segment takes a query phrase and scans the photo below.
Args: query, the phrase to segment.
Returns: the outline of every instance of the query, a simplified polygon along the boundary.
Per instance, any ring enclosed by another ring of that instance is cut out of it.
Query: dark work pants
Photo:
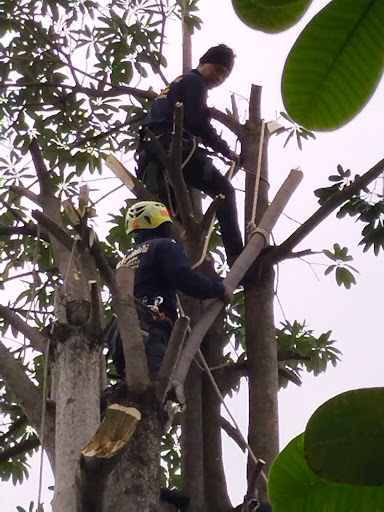
[[[186,184],[191,187],[195,188],[204,192],[213,198],[220,194],[226,196],[220,203],[216,211],[217,217],[221,230],[224,247],[228,258],[232,260],[239,255],[242,250],[243,246],[241,235],[238,222],[235,191],[229,180],[222,175],[214,166],[211,160],[200,147],[196,147],[196,149],[188,162],[183,169],[183,174]],[[147,166],[156,156],[151,147],[149,142],[145,142],[142,147],[143,149],[140,154],[137,175],[146,184],[145,174],[144,172]],[[169,207],[168,195],[164,186],[160,185],[157,190],[152,190],[152,192],[159,194],[159,199]],[[183,161],[187,158],[190,153],[192,145],[192,141],[188,140],[184,142],[183,151]],[[158,139],[166,150],[170,144],[170,134],[165,134]]]
[[[171,327],[163,324],[156,325],[155,323],[151,324],[143,323],[141,325],[142,329],[148,332],[148,336],[143,335],[143,340],[145,347],[147,358],[149,373],[151,380],[155,380],[158,376],[162,362],[164,358],[171,331]],[[125,371],[125,361],[122,343],[116,319],[107,336],[107,341],[109,346],[112,359],[119,376],[123,376]]]

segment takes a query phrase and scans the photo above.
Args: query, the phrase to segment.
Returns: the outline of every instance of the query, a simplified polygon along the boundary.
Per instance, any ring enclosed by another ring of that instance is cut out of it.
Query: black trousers
[[[238,222],[235,191],[228,179],[224,177],[214,165],[211,160],[201,148],[197,146],[191,157],[190,155],[193,147],[193,141],[186,139],[183,144],[183,162],[190,156],[183,170],[184,180],[188,186],[201,190],[213,198],[220,194],[226,196],[220,203],[216,211],[218,221],[220,226],[224,247],[228,258],[232,260],[239,255],[243,248],[243,244]],[[153,162],[157,162],[157,166],[161,166],[149,142],[143,142],[139,154],[137,177],[170,208],[170,199],[165,182],[164,173],[153,167],[151,172],[157,172],[157,181],[162,180],[162,183],[157,183],[154,187],[154,181],[147,172]],[[159,140],[163,147],[168,150],[170,146],[171,134],[167,133],[159,136]]]
[[[149,373],[151,380],[156,380],[164,357],[171,332],[171,326],[155,321],[152,323],[141,322],[141,326],[142,330],[148,332],[148,336],[143,334],[143,340],[145,347],[147,358]],[[117,322],[116,318],[107,334],[107,341],[112,359],[119,376],[123,377],[125,370],[125,360],[121,338]]]

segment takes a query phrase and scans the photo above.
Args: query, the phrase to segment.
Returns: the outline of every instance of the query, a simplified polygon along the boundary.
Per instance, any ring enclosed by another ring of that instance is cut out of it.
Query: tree
[[[2,105],[5,128],[12,144],[9,156],[3,163],[7,188],[3,200],[2,233],[11,236],[4,252],[7,263],[33,266],[32,279],[11,309],[3,306],[4,333],[10,325],[28,337],[35,348],[46,348],[47,336],[54,354],[53,385],[45,416],[44,445],[54,464],[53,451],[56,446],[56,471],[55,508],[72,510],[75,498],[74,477],[81,450],[87,445],[99,424],[99,383],[105,373],[98,363],[101,358],[99,272],[111,291],[120,322],[126,322],[124,332],[131,332],[137,327],[133,305],[121,290],[105,259],[127,248],[122,228],[123,215],[115,216],[116,228],[110,233],[106,244],[98,244],[88,222],[94,213],[85,189],[81,192],[78,206],[73,203],[79,193],[76,174],[98,167],[111,150],[132,149],[137,141],[136,131],[143,109],[155,93],[128,87],[135,69],[144,76],[149,68],[162,73],[162,32],[169,10],[161,3],[157,11],[147,2],[131,2],[131,10],[116,1],[106,9],[89,2],[71,6],[46,2],[6,6],[9,15],[2,25],[10,41],[3,52],[9,66],[3,68],[4,101]],[[268,467],[278,450],[276,397],[278,386],[275,327],[272,314],[273,286],[271,264],[288,256],[298,241],[320,220],[382,171],[381,162],[364,178],[334,196],[320,208],[315,217],[284,244],[263,254],[262,267],[254,267],[245,294],[245,304],[238,296],[238,310],[246,309],[247,361],[240,360],[223,368],[221,381],[236,386],[241,375],[248,373],[250,381],[250,409],[259,413],[251,415],[249,442],[254,453],[265,458]],[[139,409],[142,417],[126,451],[117,455],[112,469],[104,461],[81,459],[79,488],[84,500],[99,499],[109,471],[109,478],[104,493],[107,506],[116,510],[158,510],[158,462],[162,422],[157,407],[158,402],[145,379],[145,362],[139,333],[126,340],[138,354],[128,374],[130,394],[114,392],[108,399]],[[220,402],[198,367],[194,367],[186,383],[187,411],[183,416],[183,483],[197,509],[206,503],[213,510],[230,509],[222,466],[220,439]],[[20,405],[41,438],[41,412],[34,405],[44,403],[42,395],[41,358],[30,363],[31,378],[40,384],[40,392],[8,349],[3,350],[1,371],[8,394],[5,402],[15,421],[21,422]],[[251,219],[258,157],[261,126],[260,87],[252,89],[249,119],[245,126],[229,115],[213,112],[240,137],[247,176],[246,220]],[[312,333],[306,333],[313,361],[319,362],[324,354],[336,361],[337,353],[329,349],[329,335],[319,339],[318,347]],[[209,343],[209,335],[224,340],[221,325],[208,335],[204,351],[210,367],[224,363],[219,345]],[[304,337],[299,325],[291,323],[279,334],[284,348],[294,348]],[[261,218],[268,203],[266,153],[264,149],[257,218]],[[83,72],[71,52],[84,54],[90,62],[95,58],[97,73]],[[201,255],[201,248],[187,237],[185,246],[194,261]],[[30,182],[27,158],[31,154],[40,189]],[[303,357],[289,352],[284,375],[294,379],[292,357]],[[53,287],[56,291],[55,317],[59,320],[54,326],[49,320]],[[24,197],[41,205],[45,216],[38,209],[31,218]],[[184,306],[193,320],[200,315],[200,305],[193,303]],[[133,484],[132,471],[137,474],[135,497],[125,498]],[[130,95],[132,104],[122,106],[116,101],[124,94]],[[183,17],[187,26],[199,23],[193,15]],[[97,29],[91,30],[87,25],[94,13]],[[232,331],[240,321],[234,308],[233,319]],[[121,110],[128,112],[124,122],[119,119]],[[68,439],[74,453],[68,458]],[[263,143],[267,146],[269,135],[267,130]],[[250,459],[250,477],[253,471],[253,463]],[[6,439],[15,439],[10,431]],[[72,199],[62,206],[59,201]],[[188,235],[197,230],[192,225]],[[88,21],[82,29],[81,20]]]

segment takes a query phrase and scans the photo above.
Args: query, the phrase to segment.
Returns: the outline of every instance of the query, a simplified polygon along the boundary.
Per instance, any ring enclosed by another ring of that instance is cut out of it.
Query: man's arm
[[[209,299],[219,297],[228,302],[230,301],[230,290],[222,283],[207,277],[192,269],[189,261],[182,249],[180,245],[171,239],[162,241],[159,253],[161,268],[170,286],[175,288],[192,297],[202,299]]]

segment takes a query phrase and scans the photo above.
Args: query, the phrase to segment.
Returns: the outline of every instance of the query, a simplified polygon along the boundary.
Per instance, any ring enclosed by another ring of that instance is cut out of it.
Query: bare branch
[[[118,292],[119,294],[118,285],[114,273],[106,258],[102,249],[99,243],[95,240],[90,249],[90,251],[95,260],[97,266],[107,285],[111,292],[111,294],[117,296]]]
[[[103,310],[101,306],[100,295],[100,288],[97,281],[90,281],[91,291],[91,309],[89,321],[88,326],[91,340],[99,337],[101,333],[102,329],[102,325],[101,320],[103,316]]]
[[[300,377],[298,377],[296,373],[286,368],[279,368],[278,370],[278,374],[282,377],[292,382],[298,386],[301,386],[302,384]]]
[[[7,348],[0,341],[0,374],[3,378],[6,386],[15,394],[17,400],[29,421],[41,438],[41,423],[43,400],[42,392],[35,386],[25,373],[25,370],[20,361],[16,360]],[[53,414],[47,408],[45,439],[45,447],[52,466],[54,465],[54,433],[55,431]]]
[[[29,199],[36,204],[36,205],[41,206],[41,202],[36,194],[35,194],[27,188],[20,186],[12,185],[10,188],[11,191],[16,193],[17,194],[25,197]]]
[[[21,333],[27,338],[28,338],[34,350],[41,352],[43,352],[46,344],[47,338],[36,328],[31,326],[7,307],[0,304],[0,316],[7,322],[14,327],[17,331]]]
[[[143,200],[157,200],[156,196],[151,193],[140,180],[130,173],[113,155],[109,155],[106,160],[106,164],[114,173],[128,188],[138,199]]]
[[[244,136],[245,130],[244,126],[237,122],[234,117],[222,112],[215,108],[210,108],[210,113],[213,119],[215,119],[220,122],[229,129],[241,140]]]
[[[286,240],[279,246],[272,249],[263,259],[267,264],[274,264],[285,259],[300,242],[310,233],[326,218],[343,203],[357,194],[365,187],[381,175],[384,169],[384,158],[377,163],[372,168],[341,191],[333,195],[305,222]]]
[[[29,223],[28,225],[20,226],[0,226],[0,235],[15,235],[32,236],[36,237],[39,235],[38,230],[36,224]],[[40,239],[50,243],[49,236],[43,232],[40,231]]]
[[[234,427],[232,426],[230,422],[223,417],[221,417],[221,426],[224,431],[228,434],[228,436],[232,438],[243,452],[245,453],[246,449],[246,446],[243,441],[243,436],[239,435],[239,431]]]
[[[58,241],[69,251],[72,251],[74,240],[65,230],[49,217],[44,213],[38,210],[32,211],[32,216]]]
[[[4,440],[8,438],[18,431],[19,429],[27,423],[27,418],[24,414],[22,416],[14,421],[11,425],[7,432],[4,433],[0,435],[0,443],[1,445],[4,441]]]

